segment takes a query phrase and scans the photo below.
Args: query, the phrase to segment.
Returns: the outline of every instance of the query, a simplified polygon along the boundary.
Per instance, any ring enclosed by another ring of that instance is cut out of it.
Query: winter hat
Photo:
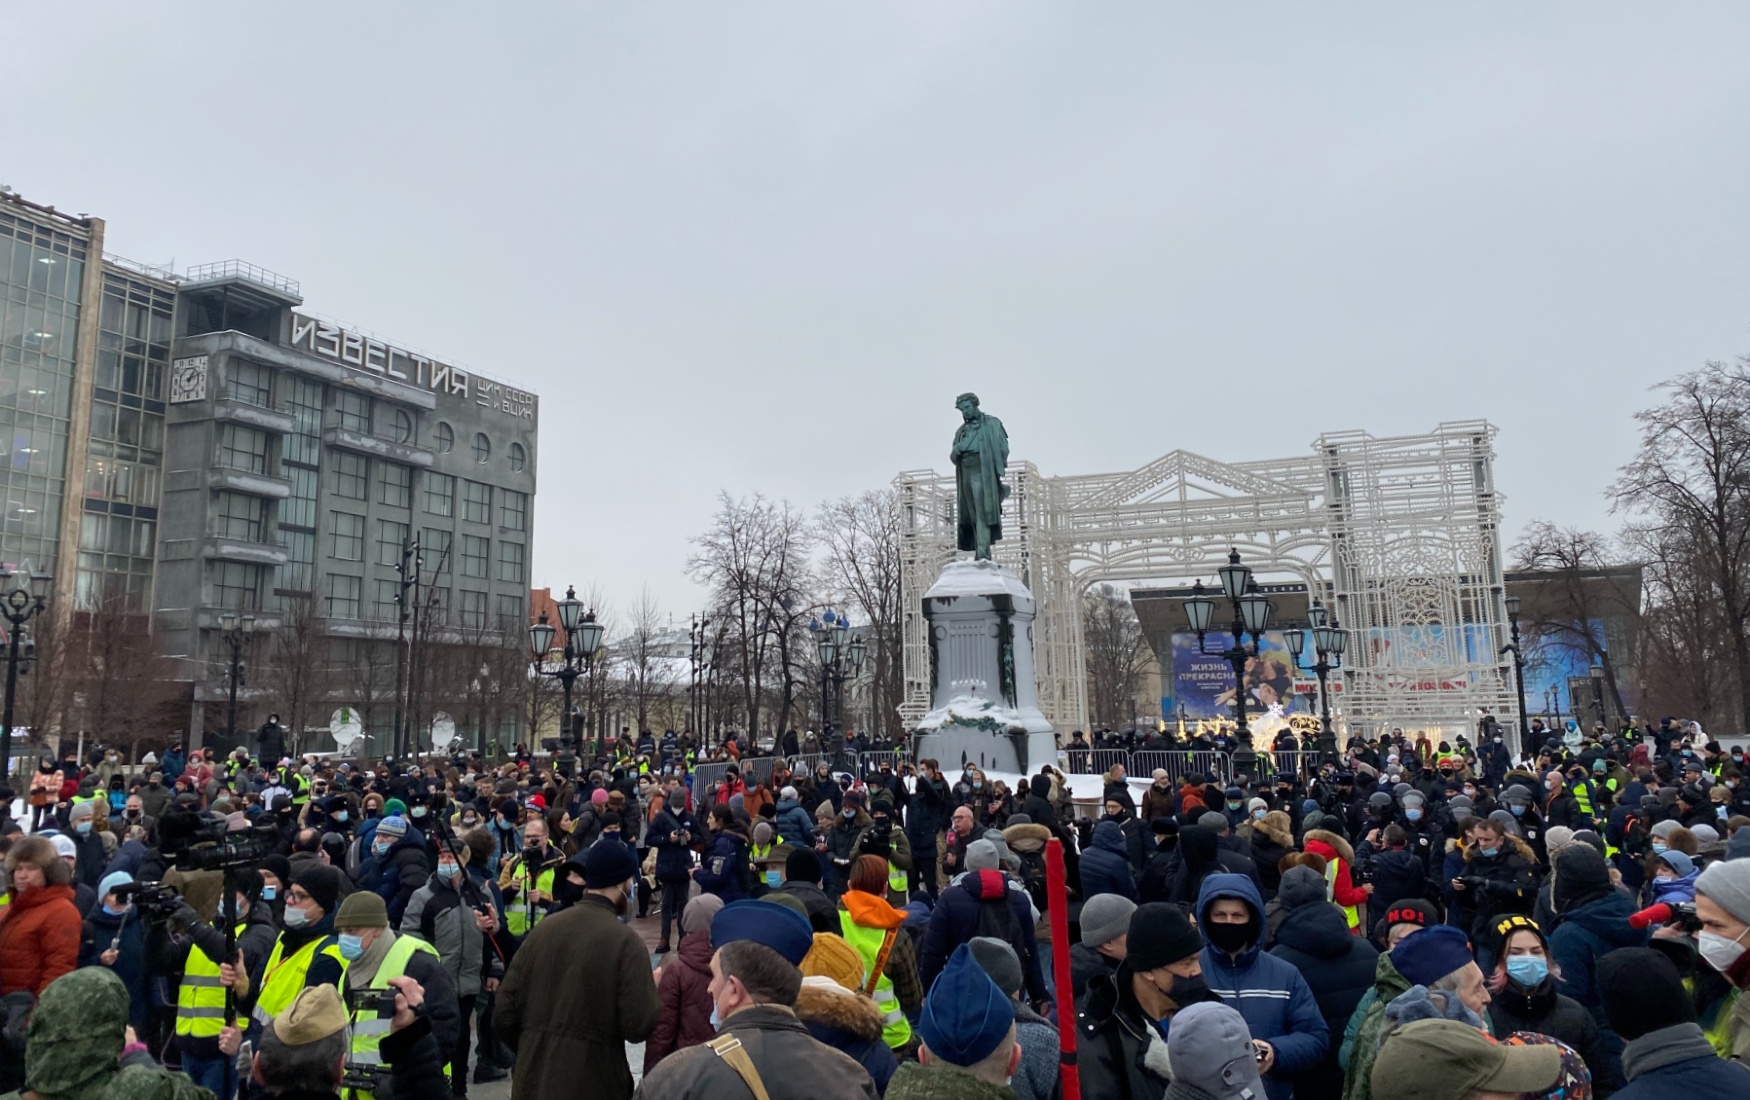
[[[1200,827],[1209,828],[1218,831],[1229,829],[1228,821],[1224,814],[1214,811],[1208,811],[1198,817],[1196,824]]]
[[[1652,1031],[1696,1021],[1693,1004],[1674,965],[1665,953],[1654,949],[1636,947],[1613,950],[1598,959],[1595,978],[1609,1024],[1624,1040],[1631,1041]]]
[[[383,810],[385,817],[393,815],[405,815],[407,808],[406,803],[398,798],[390,798],[384,804]]]
[[[356,890],[342,902],[334,920],[334,926],[337,931],[357,929],[385,928],[390,925],[385,902],[379,895],[367,890]]]
[[[1018,956],[1012,946],[1003,940],[990,937],[975,937],[968,942],[973,955],[979,965],[1006,996],[1014,996],[1022,986],[1022,973]]]
[[[1303,801],[1301,808],[1303,816],[1311,815],[1319,811],[1319,804],[1316,799],[1308,798]]]
[[[58,856],[64,859],[72,859],[77,857],[77,847],[72,838],[62,834],[57,834],[49,838],[50,842]]]
[[[624,884],[638,873],[638,861],[631,847],[623,843],[598,843],[589,848],[583,857],[585,889],[606,889]]]
[[[1258,1071],[1255,1053],[1247,1023],[1237,1010],[1222,1002],[1205,1002],[1188,1006],[1173,1017],[1168,1043],[1169,1063],[1173,1079],[1183,1082],[1215,1100],[1256,1100],[1266,1094]]]
[[[592,806],[599,808],[606,805],[608,801],[608,794],[607,789],[598,787],[590,795],[590,802]]]
[[[1465,932],[1449,925],[1432,925],[1410,934],[1390,952],[1391,962],[1405,979],[1415,985],[1430,986],[1474,961]]]
[[[74,805],[69,812],[69,821],[77,821],[90,818],[94,815],[94,804],[91,800]]]
[[[1118,894],[1101,893],[1088,898],[1081,909],[1080,920],[1081,944],[1090,947],[1098,947],[1111,942],[1127,932],[1132,916],[1138,907],[1136,903]]]
[[[720,948],[730,942],[749,941],[771,949],[793,966],[799,966],[812,948],[814,934],[806,917],[797,911],[761,900],[739,900],[723,906],[712,919],[710,927],[710,943],[713,948]],[[784,894],[775,894],[774,898],[790,898]]]
[[[1545,832],[1546,851],[1551,859],[1559,852],[1574,843],[1574,830],[1565,826],[1551,826]]]
[[[127,872],[118,870],[105,875],[101,880],[98,887],[96,896],[99,902],[113,890],[119,886],[124,886],[133,883],[134,879]]]
[[[996,870],[999,862],[996,847],[987,839],[978,839],[967,846],[965,864],[969,871]]]
[[[1497,823],[1506,835],[1516,837],[1521,835],[1520,825],[1510,812],[1504,809],[1498,809],[1488,814],[1488,819]]]
[[[688,901],[680,917],[681,933],[685,935],[708,930],[715,913],[723,907],[724,903],[719,895],[702,893]]]
[[[780,798],[784,800],[799,801],[799,793],[796,787],[789,785],[785,785],[780,792]]]
[[[279,855],[270,855],[261,861],[260,868],[269,872],[275,876],[281,884],[289,884],[292,880],[292,873],[288,857]]]
[[[1556,912],[1565,914],[1578,907],[1609,893],[1612,888],[1607,868],[1602,855],[1588,845],[1572,845],[1552,862],[1551,903]]]
[[[341,1032],[347,1027],[349,1017],[345,1004],[333,984],[303,988],[284,1012],[274,1017],[271,1026],[278,1040],[287,1047],[306,1046]]]
[[[1694,870],[1694,864],[1690,857],[1683,853],[1675,850],[1670,850],[1659,855],[1659,860],[1681,877],[1691,874]]]
[[[799,967],[804,977],[825,977],[847,990],[860,991],[865,979],[865,971],[861,955],[840,935],[816,932],[813,936],[812,946]]]
[[[772,890],[766,893],[756,900],[762,903],[781,907],[790,910],[807,921],[809,917],[808,911],[801,899],[789,892]]]
[[[842,801],[844,807],[848,807],[863,808],[866,803],[866,796],[862,791],[856,790],[845,791]]]
[[[1278,895],[1282,909],[1286,911],[1326,901],[1327,885],[1323,877],[1308,866],[1296,866],[1282,874]]]
[[[294,882],[326,913],[333,913],[340,899],[343,877],[339,870],[326,864],[315,863],[308,866],[295,876]]]
[[[1424,927],[1440,923],[1439,910],[1431,903],[1422,899],[1403,899],[1393,904],[1375,926],[1375,938],[1383,943],[1390,928],[1402,924],[1411,924]]]
[[[1019,865],[1019,858],[1009,849],[1001,831],[994,829],[988,829],[983,835],[983,839],[989,842],[996,851],[998,865],[1010,865],[1018,869]]]
[[[1668,819],[1655,823],[1650,830],[1650,835],[1662,839],[1668,839],[1671,833],[1682,827],[1681,821],[1674,819]]]
[[[1268,810],[1268,804],[1263,798],[1255,797],[1248,801],[1247,808],[1248,813],[1253,813],[1259,810]]]
[[[1150,971],[1183,960],[1199,953],[1203,946],[1202,938],[1187,916],[1177,905],[1156,902],[1138,906],[1130,918],[1127,942],[1127,961],[1134,972]]]
[[[1691,831],[1694,835],[1699,846],[1704,846],[1715,843],[1720,839],[1718,831],[1712,826],[1705,824],[1698,824],[1691,827]]]
[[[785,861],[785,877],[787,881],[819,883],[822,877],[822,869],[817,855],[811,848],[801,847],[793,850]]]
[[[1012,1031],[1015,1015],[1013,1003],[976,962],[968,944],[959,945],[937,978],[923,1004],[919,1029],[931,1055],[959,1068],[974,1066],[993,1053]]]
[[[379,823],[376,830],[377,835],[387,838],[400,838],[406,836],[408,829],[408,825],[405,819],[397,815],[391,815],[383,818]]]
[[[770,843],[772,839],[773,831],[771,824],[761,821],[753,826],[751,834],[754,845],[764,846]]]
[[[1750,860],[1736,859],[1714,863],[1702,872],[1695,884],[1697,893],[1705,895],[1739,920],[1750,923]]]
[[[1588,845],[1605,855],[1605,842],[1596,832],[1590,829],[1581,829],[1574,832],[1573,839],[1575,843]]]

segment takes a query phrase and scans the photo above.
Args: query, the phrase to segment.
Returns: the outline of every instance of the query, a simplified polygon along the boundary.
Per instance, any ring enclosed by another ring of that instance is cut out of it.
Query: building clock
[[[174,360],[172,364],[170,394],[169,403],[183,403],[204,400],[207,392],[208,366],[208,356],[201,355]]]

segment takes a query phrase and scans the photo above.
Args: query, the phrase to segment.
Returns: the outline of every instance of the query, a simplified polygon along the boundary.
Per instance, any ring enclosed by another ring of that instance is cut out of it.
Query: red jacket
[[[49,885],[28,890],[13,898],[0,922],[0,996],[23,990],[39,996],[51,982],[77,968],[80,941],[83,924],[74,902],[74,889],[66,885]]]
[[[1336,869],[1332,889],[1332,900],[1344,907],[1363,906],[1370,896],[1364,888],[1354,886],[1351,876],[1352,848],[1341,837],[1323,830],[1309,830],[1304,839],[1304,851],[1324,858],[1328,866],[1334,864]],[[1357,935],[1363,934],[1363,926],[1358,926],[1350,931]]]
[[[711,979],[710,964],[713,954],[708,929],[682,936],[676,954],[664,967],[658,987],[659,1015],[655,1028],[645,1045],[644,1073],[649,1074],[660,1060],[678,1050],[703,1043],[716,1036],[710,1020],[714,1006],[707,987]]]

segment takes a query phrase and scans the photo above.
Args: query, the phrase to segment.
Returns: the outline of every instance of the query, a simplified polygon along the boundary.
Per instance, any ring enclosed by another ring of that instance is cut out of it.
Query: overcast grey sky
[[[885,484],[898,469],[945,466],[957,392],[974,388],[1009,427],[1014,452],[1052,474],[1133,468],[1176,446],[1228,460],[1298,453],[1325,429],[1414,434],[1444,420],[1486,417],[1501,426],[1497,472],[1513,535],[1531,518],[1606,527],[1604,488],[1635,442],[1630,416],[1660,378],[1749,349],[1750,8],[1740,3],[1665,5],[826,3],[753,4],[13,3],[0,10],[0,179],[31,199],[108,218],[112,252],[179,265],[239,257],[301,280],[310,308],[533,389],[543,400],[534,583],[599,583],[626,603],[646,581],[678,619],[698,601],[683,564],[721,489],[813,502]]]

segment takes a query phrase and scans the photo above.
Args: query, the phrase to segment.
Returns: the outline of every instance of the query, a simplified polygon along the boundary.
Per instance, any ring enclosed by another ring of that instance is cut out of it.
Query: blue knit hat
[[[932,1055],[953,1066],[971,1067],[990,1055],[1010,1032],[1015,1016],[1013,1002],[1003,994],[975,959],[967,943],[958,946],[926,996],[920,1019],[920,1032]]]
[[[1459,928],[1444,924],[1427,927],[1404,938],[1390,954],[1391,963],[1405,979],[1414,985],[1431,986],[1474,960],[1467,937]]]

